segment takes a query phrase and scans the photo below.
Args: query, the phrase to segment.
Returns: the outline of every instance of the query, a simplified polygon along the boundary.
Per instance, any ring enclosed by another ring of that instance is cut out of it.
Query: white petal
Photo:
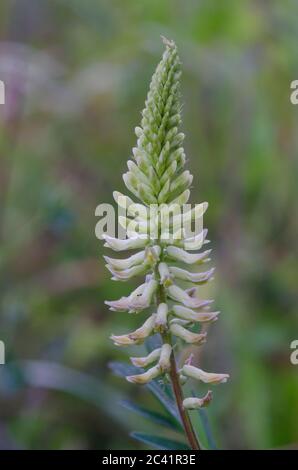
[[[181,303],[187,307],[194,308],[199,308],[212,302],[213,301],[206,301],[189,295],[188,291],[185,291],[176,285],[172,285],[167,288],[167,293],[170,298]]]
[[[211,250],[207,250],[201,253],[195,254],[191,254],[181,248],[173,246],[168,246],[166,252],[168,257],[177,261],[181,261],[186,263],[189,264],[201,264],[205,262],[207,262],[209,254],[211,253]]]
[[[149,382],[160,375],[161,375],[161,371],[159,365],[156,365],[150,369],[146,372],[142,374],[137,375],[127,376],[126,379],[130,382],[138,384],[145,384]]]
[[[158,270],[160,275],[160,282],[166,287],[172,284],[172,281],[171,276],[169,271],[168,266],[165,262],[161,262],[158,266]]]
[[[123,269],[127,269],[139,264],[143,262],[145,258],[146,252],[146,250],[143,250],[125,259],[116,259],[105,256],[104,257],[105,261],[112,267],[119,270]]]
[[[106,266],[113,275],[113,280],[117,280],[124,281],[136,276],[142,275],[143,274],[150,269],[150,265],[146,263],[142,263],[144,264],[137,265],[127,269],[121,270],[117,270],[107,264]]]
[[[105,242],[104,246],[109,247],[116,251],[122,251],[130,249],[144,248],[146,246],[148,242],[148,238],[144,235],[137,236],[132,238],[124,239],[124,240],[111,237],[105,234],[105,235],[101,236],[105,239],[106,243]]]
[[[187,250],[200,250],[204,243],[205,244],[210,242],[206,238],[208,231],[207,229],[203,229],[201,232],[196,235],[192,237],[190,237],[184,240],[183,244],[183,248]]]
[[[165,372],[170,369],[170,359],[172,351],[172,349],[171,345],[166,343],[165,345],[164,343],[161,349],[161,352],[159,361],[159,365],[162,372]]]
[[[197,312],[189,308],[185,307],[181,305],[174,305],[172,308],[174,314],[183,319],[193,322],[211,322],[216,321],[218,316],[220,312],[212,312],[208,311],[204,312]]]
[[[159,359],[161,351],[161,348],[157,348],[154,350],[146,356],[144,357],[131,357],[130,359],[134,366],[139,367],[145,367],[149,365]]]
[[[183,408],[193,410],[208,406],[210,402],[212,399],[212,392],[210,391],[209,390],[205,396],[201,398],[193,397],[187,398],[183,400]]]
[[[206,338],[207,334],[203,333],[197,334],[189,331],[185,328],[180,325],[173,323],[170,327],[171,332],[176,336],[182,339],[186,342],[192,344],[201,344],[206,342]]]
[[[187,375],[188,377],[203,381],[205,383],[211,383],[215,384],[224,383],[228,380],[229,376],[228,374],[208,373],[196,367],[189,365],[184,365],[182,370],[183,374]]]
[[[178,267],[169,267],[169,270],[172,276],[179,279],[189,281],[195,283],[202,284],[208,281],[212,276],[215,270],[214,268],[213,268],[206,272],[200,273],[195,273],[182,269]]]
[[[158,305],[156,320],[155,325],[155,330],[160,333],[164,333],[167,329],[168,328],[167,321],[168,311],[168,307],[166,303],[162,303]]]

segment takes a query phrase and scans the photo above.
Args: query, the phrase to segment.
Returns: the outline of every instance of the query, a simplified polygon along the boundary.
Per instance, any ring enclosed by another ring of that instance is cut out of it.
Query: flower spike
[[[224,383],[229,378],[228,374],[207,373],[191,364],[192,358],[178,372],[174,352],[181,341],[193,345],[201,345],[206,342],[207,333],[199,329],[201,323],[211,323],[217,320],[219,312],[209,310],[212,300],[205,300],[196,294],[201,285],[213,280],[214,268],[199,273],[177,265],[183,263],[195,268],[208,263],[211,250],[201,249],[208,242],[206,230],[201,223],[198,233],[192,234],[187,229],[195,222],[201,221],[209,203],[204,202],[184,211],[189,198],[193,176],[185,167],[186,158],[183,146],[184,136],[179,129],[181,122],[180,87],[181,65],[175,42],[164,38],[165,51],[152,77],[140,124],[135,129],[137,141],[127,165],[127,171],[122,177],[130,196],[114,190],[113,196],[120,211],[119,224],[125,229],[126,239],[103,235],[105,246],[117,252],[136,250],[132,255],[121,259],[105,256],[106,266],[116,281],[125,281],[138,276],[145,276],[145,281],[126,297],[105,302],[112,311],[135,313],[152,308],[142,326],[132,332],[122,335],[112,335],[111,339],[118,346],[140,345],[151,335],[160,334],[161,345],[143,357],[130,357],[132,364],[138,368],[145,368],[141,373],[127,376],[127,381],[138,384],[146,384],[154,379],[167,380],[170,376],[181,419],[191,447],[196,450],[200,447],[188,416],[187,410],[197,409],[208,405],[212,398],[211,390],[202,398],[192,397],[183,399],[182,386],[189,379],[195,379],[210,384]]]

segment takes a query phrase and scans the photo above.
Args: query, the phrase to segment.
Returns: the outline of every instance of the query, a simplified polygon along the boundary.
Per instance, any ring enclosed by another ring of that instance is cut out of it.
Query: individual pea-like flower
[[[229,374],[209,373],[191,365],[187,364],[183,366],[182,371],[183,374],[188,377],[199,380],[205,383],[218,384],[227,382],[228,378],[229,378]]]
[[[194,397],[190,397],[183,400],[183,404],[184,408],[190,410],[194,410],[205,407],[209,405],[212,399],[212,391],[208,391],[204,397],[200,398]]]
[[[192,432],[183,410],[200,408],[210,403],[212,396],[210,390],[203,398],[193,397],[182,399],[181,386],[190,378],[211,384],[225,383],[229,375],[208,373],[192,365],[188,362],[177,372],[174,346],[183,343],[199,346],[206,342],[206,332],[200,330],[201,324],[217,321],[219,312],[210,310],[211,300],[202,299],[198,294],[199,287],[213,279],[214,268],[199,272],[191,270],[204,266],[210,259],[211,249],[199,251],[208,243],[206,230],[201,225],[197,234],[189,233],[189,225],[201,220],[208,206],[206,202],[182,210],[188,202],[193,178],[189,171],[184,169],[186,158],[183,146],[184,134],[178,130],[181,123],[180,87],[181,65],[174,42],[164,39],[165,52],[153,75],[142,115],[141,124],[135,128],[137,143],[127,164],[128,170],[123,176],[124,183],[132,196],[127,196],[117,191],[112,193],[119,209],[127,211],[119,219],[120,225],[125,229],[127,238],[122,239],[104,235],[105,246],[117,252],[135,250],[130,256],[122,259],[105,256],[106,265],[114,280],[124,281],[145,276],[145,280],[129,295],[118,300],[105,301],[111,310],[135,313],[152,308],[143,325],[134,331],[123,335],[112,335],[111,338],[117,346],[141,345],[150,335],[159,334],[162,341],[160,346],[143,357],[131,357],[131,363],[142,371],[126,378],[130,383],[145,384],[152,380],[166,376],[171,378],[178,407],[187,435]]]
[[[122,311],[137,312],[149,307],[152,301],[152,297],[156,290],[158,285],[156,280],[152,279],[144,283],[136,289],[127,297],[123,297],[116,301],[106,301],[105,303],[109,306],[111,310]]]

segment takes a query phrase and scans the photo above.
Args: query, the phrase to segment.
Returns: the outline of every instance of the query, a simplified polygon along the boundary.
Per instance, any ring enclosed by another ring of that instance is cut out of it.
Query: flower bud
[[[144,184],[145,183],[142,183],[138,184],[138,193],[140,198],[144,203],[149,205],[151,204],[155,204],[157,203],[157,199],[156,198],[153,194],[152,191],[149,186]]]
[[[182,206],[183,205],[187,203],[189,199],[190,195],[190,191],[191,190],[187,189],[175,199],[170,203],[173,204],[177,204]]]

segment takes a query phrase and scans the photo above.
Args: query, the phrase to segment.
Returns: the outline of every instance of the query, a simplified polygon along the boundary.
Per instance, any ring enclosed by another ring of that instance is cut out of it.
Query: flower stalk
[[[186,159],[183,147],[184,134],[178,131],[181,120],[180,90],[181,65],[175,43],[164,38],[165,52],[152,78],[143,113],[140,127],[136,127],[137,145],[133,150],[133,157],[128,162],[128,171],[122,176],[126,187],[137,200],[137,204],[129,197],[114,191],[114,198],[119,207],[126,209],[127,216],[118,221],[125,228],[127,236],[124,240],[104,235],[105,246],[115,251],[140,250],[128,257],[120,259],[105,257],[106,265],[112,275],[113,280],[124,281],[144,275],[146,280],[129,295],[118,300],[105,301],[111,310],[135,313],[154,307],[145,321],[137,330],[120,336],[112,335],[111,338],[118,347],[141,344],[151,335],[160,334],[163,344],[145,357],[132,357],[131,362],[137,367],[145,368],[145,372],[126,377],[129,382],[144,384],[154,379],[170,377],[176,402],[188,441],[192,449],[201,449],[187,410],[197,409],[208,405],[212,398],[211,390],[203,397],[184,397],[182,387],[189,378],[211,384],[224,383],[228,378],[227,374],[208,373],[194,366],[188,361],[178,367],[174,351],[177,341],[199,346],[206,342],[207,333],[200,329],[201,324],[211,323],[217,320],[219,312],[210,310],[211,300],[204,300],[198,296],[199,286],[213,280],[214,268],[201,272],[195,272],[176,265],[182,263],[196,268],[205,265],[209,260],[210,250],[199,251],[207,242],[207,230],[203,229],[193,235],[185,228],[188,223],[201,219],[208,206],[205,202],[181,212],[181,208],[187,205],[193,178],[189,171],[184,169]],[[191,286],[186,289],[180,285],[181,281]]]

